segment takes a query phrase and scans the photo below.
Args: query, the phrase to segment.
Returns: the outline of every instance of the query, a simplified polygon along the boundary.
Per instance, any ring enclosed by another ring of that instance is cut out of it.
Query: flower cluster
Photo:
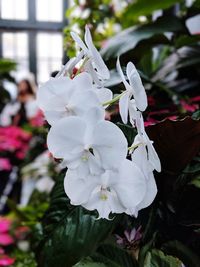
[[[89,210],[97,210],[100,218],[109,219],[110,213],[124,213],[136,216],[139,210],[150,205],[155,197],[157,190],[153,174],[154,169],[160,172],[160,162],[155,150],[145,131],[142,113],[147,107],[147,97],[139,75],[133,63],[128,63],[127,70],[128,83],[122,71],[119,60],[117,62],[117,68],[126,89],[123,93],[114,98],[112,92],[104,86],[105,80],[110,79],[110,73],[99,53],[93,44],[89,28],[86,26],[84,43],[77,34],[71,33],[72,37],[80,48],[80,52],[76,58],[72,58],[63,68],[56,77],[52,78],[40,87],[37,94],[38,104],[44,114],[46,119],[51,126],[47,139],[47,144],[50,151],[55,158],[62,159],[62,166],[68,168],[64,181],[64,188],[73,205],[81,205]],[[120,115],[124,123],[130,122],[137,129],[138,133],[130,149],[124,134],[114,123],[105,120],[105,109],[119,99]],[[128,152],[131,153],[132,160],[127,159]]]
[[[31,134],[18,127],[14,126],[10,126],[8,127],[0,127],[0,151],[1,155],[5,156],[12,155],[14,158],[22,160],[25,156],[29,147],[29,142],[31,138]]]
[[[0,217],[0,266],[9,266],[14,263],[15,259],[10,257],[6,254],[4,248],[2,247],[6,247],[13,244],[14,243],[14,239],[13,238],[9,233],[11,226],[12,221],[6,218]]]

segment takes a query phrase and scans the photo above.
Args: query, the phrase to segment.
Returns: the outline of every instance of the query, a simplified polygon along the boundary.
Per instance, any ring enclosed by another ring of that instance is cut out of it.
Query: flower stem
[[[126,92],[125,90],[124,92],[123,92],[115,97],[111,100],[103,103],[102,105],[105,106],[110,105],[118,101]]]
[[[130,152],[130,151],[135,149],[136,148],[140,145],[142,145],[142,142],[139,143],[130,147],[128,147],[128,151]]]

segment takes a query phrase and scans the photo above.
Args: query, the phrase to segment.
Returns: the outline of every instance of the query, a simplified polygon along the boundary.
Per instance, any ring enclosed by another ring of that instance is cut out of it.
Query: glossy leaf
[[[109,244],[104,244],[106,245],[102,245],[98,250],[98,253],[94,255],[94,257],[96,260],[100,260],[108,264],[109,267],[138,267],[138,263],[134,258],[133,256],[132,256],[126,251],[116,246]]]
[[[196,121],[190,118],[191,117],[187,117],[183,120],[177,121],[165,120],[153,126],[147,127],[147,132],[150,138],[150,139],[154,141],[154,145],[157,152],[161,161],[162,168],[166,173],[173,174],[177,174],[186,167],[188,163],[192,160],[194,156],[196,156],[200,149],[200,121]]]
[[[144,267],[181,267],[181,261],[177,258],[171,257],[173,256],[165,255],[162,251],[158,250],[155,249],[150,252],[148,252],[145,260]]]
[[[168,253],[171,255],[178,257],[185,265],[185,266],[192,267],[199,267],[200,265],[200,260],[199,256],[198,256],[187,247],[180,242],[178,241],[171,241],[163,245],[162,249],[167,253]]]
[[[162,18],[158,18],[155,22],[137,27],[132,27],[125,30],[121,32],[109,40],[108,41],[105,45],[101,52],[103,56],[105,59],[114,58],[125,53],[130,50],[134,49],[138,43],[139,43],[143,40],[149,39],[150,38],[156,35],[162,34],[166,32],[170,32],[185,31],[185,29],[183,25],[178,18],[174,17],[160,17]]]
[[[70,206],[68,197],[64,194],[63,183],[63,177],[61,177],[57,183],[52,193],[50,207],[44,219],[43,225],[44,231],[44,238],[40,243],[36,251],[38,262],[40,267],[53,267],[57,266],[62,267],[70,267],[78,262],[83,258],[90,255],[109,234],[115,225],[116,220],[106,221],[108,220],[97,220],[96,214],[87,211],[81,207]]]
[[[133,21],[136,19],[140,16],[151,15],[152,13],[153,12],[157,10],[163,10],[168,8],[178,3],[179,2],[181,2],[181,0],[167,0],[163,1],[157,0],[152,1],[150,5],[148,0],[137,0],[127,7],[123,15],[123,16],[127,18],[125,19],[129,21]]]

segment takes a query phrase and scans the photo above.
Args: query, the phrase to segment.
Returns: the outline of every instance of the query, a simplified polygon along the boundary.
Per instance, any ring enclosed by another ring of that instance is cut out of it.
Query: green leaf
[[[99,261],[107,263],[109,267],[138,267],[138,263],[137,262],[132,255],[127,252],[127,251],[120,248],[111,244],[104,244],[98,249],[98,253],[92,257]]]
[[[196,35],[192,36],[185,35],[181,35],[176,41],[175,39],[175,44],[176,48],[181,48],[179,47],[185,46],[197,44],[200,40],[200,36]]]
[[[95,262],[90,259],[85,259],[81,261],[72,267],[109,267],[107,266],[103,263]]]
[[[99,243],[106,239],[109,234],[112,230],[118,219],[108,221],[103,219],[97,220],[96,214],[87,211],[81,207],[71,206],[63,188],[63,177],[61,177],[57,183],[52,193],[50,207],[44,219],[43,226],[44,238],[39,244],[36,251],[38,262],[40,267],[53,267],[57,266],[62,267],[70,267],[89,255],[94,252],[99,245]]]
[[[171,241],[163,245],[162,249],[163,251],[179,258],[185,265],[185,266],[192,267],[199,267],[200,265],[200,258],[192,251],[187,247],[180,242],[178,241]]]
[[[181,267],[181,261],[178,259],[168,255],[165,255],[162,251],[154,249],[150,252],[147,253],[147,255],[145,259],[144,267]]]
[[[167,17],[163,16],[163,17],[157,19],[155,22],[137,27],[132,27],[125,30],[121,32],[112,38],[108,40],[108,41],[105,46],[101,51],[102,55],[106,60],[110,58],[116,58],[116,57],[125,53],[130,50],[134,49],[141,41],[146,40],[154,36],[162,34],[166,32],[171,32],[186,31],[184,26],[178,18],[174,17]]]
[[[132,3],[133,4],[128,5],[123,14],[123,18],[124,17],[129,21],[135,21],[139,16],[150,15],[156,10],[166,9],[182,1],[183,0],[164,0],[166,1],[155,0],[151,1],[151,5],[149,2],[149,0],[137,0]]]

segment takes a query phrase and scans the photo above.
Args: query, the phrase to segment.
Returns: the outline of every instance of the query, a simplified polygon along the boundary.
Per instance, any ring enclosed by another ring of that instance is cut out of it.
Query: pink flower
[[[14,243],[14,239],[7,233],[0,233],[0,245],[6,246],[10,245]]]
[[[197,97],[194,97],[190,99],[192,103],[193,102],[200,102],[200,96],[195,96]]]
[[[44,125],[45,123],[44,116],[42,112],[43,111],[39,111],[37,114],[37,115],[32,118],[31,118],[29,122],[30,122],[31,126],[36,127],[40,127]]]
[[[15,261],[15,259],[13,258],[8,257],[7,255],[2,255],[4,256],[0,256],[0,266],[8,266],[12,265]]]
[[[188,103],[184,100],[181,100],[180,103],[182,107],[185,111],[192,112],[196,111],[199,107],[198,104],[192,104]]]
[[[11,220],[10,220],[7,218],[0,217],[0,233],[4,233],[9,231],[12,223]]]
[[[0,158],[0,171],[4,170],[5,171],[10,171],[12,168],[12,166],[9,160],[10,159],[4,158]]]

